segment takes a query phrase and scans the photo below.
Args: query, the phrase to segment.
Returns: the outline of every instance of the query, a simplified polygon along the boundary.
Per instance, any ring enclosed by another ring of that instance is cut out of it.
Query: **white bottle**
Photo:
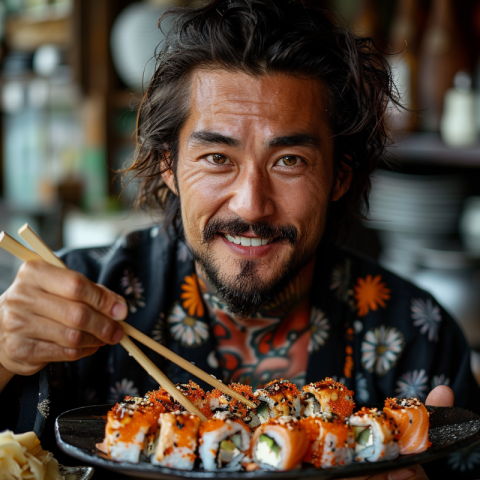
[[[454,88],[449,89],[445,94],[444,107],[443,113],[440,124],[440,132],[443,140],[448,146],[455,147],[467,147],[476,143],[477,135],[476,129],[475,106],[476,102],[475,95],[471,87],[471,77],[465,72],[461,71],[456,74],[454,81]]]

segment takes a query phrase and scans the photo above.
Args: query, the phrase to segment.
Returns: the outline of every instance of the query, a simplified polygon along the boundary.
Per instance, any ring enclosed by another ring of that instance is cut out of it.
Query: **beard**
[[[195,249],[189,244],[190,249],[195,260],[202,269],[217,295],[227,306],[230,312],[236,317],[247,317],[258,311],[263,306],[267,305],[293,281],[305,265],[309,262],[313,255],[306,252],[304,247],[298,239],[298,230],[292,226],[279,226],[266,223],[258,223],[252,224],[239,218],[222,220],[210,220],[202,233],[202,245],[206,248],[201,251]],[[222,272],[219,263],[214,257],[211,246],[217,235],[227,234],[237,236],[251,229],[258,237],[273,239],[277,242],[292,244],[292,251],[289,256],[282,264],[275,278],[266,281],[258,272],[261,260],[237,260],[239,274],[229,275]]]

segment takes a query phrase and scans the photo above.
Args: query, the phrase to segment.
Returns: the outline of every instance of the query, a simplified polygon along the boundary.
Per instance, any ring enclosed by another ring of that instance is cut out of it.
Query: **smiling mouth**
[[[254,237],[253,238],[240,236],[232,236],[228,234],[223,235],[230,242],[239,245],[249,247],[255,247],[267,245],[273,241],[273,239]]]

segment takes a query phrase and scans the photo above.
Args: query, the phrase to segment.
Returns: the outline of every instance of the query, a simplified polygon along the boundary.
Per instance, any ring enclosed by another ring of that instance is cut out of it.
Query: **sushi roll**
[[[383,411],[379,411],[377,408],[369,409],[364,407],[349,418],[349,422],[354,430],[356,443],[355,448],[355,460],[359,462],[370,462],[387,461],[396,458],[399,454],[398,438],[399,434],[392,419],[388,417]]]
[[[284,471],[301,467],[301,463],[309,448],[310,444],[309,438],[302,426],[301,422],[296,419],[291,417],[282,416],[277,418],[271,419],[261,425],[255,432],[252,438],[251,445],[251,455],[254,462],[264,469]]]
[[[340,419],[337,414],[327,413],[317,413],[301,420],[300,422],[310,440],[310,446],[304,461],[312,464],[317,468],[327,468],[339,465],[343,466],[352,463],[354,455],[354,448],[355,442],[353,430],[345,421]]]
[[[138,463],[140,459],[140,455],[144,448],[146,439],[148,434],[153,434],[158,428],[158,419],[161,412],[164,408],[159,404],[145,404],[143,397],[126,397],[124,401],[115,405],[107,414],[107,418],[104,443],[97,444],[97,448],[101,451],[109,455],[110,458],[116,461],[123,461],[133,463]]]
[[[188,384],[176,384],[176,388],[182,392],[207,418],[211,418],[213,415],[212,411],[210,410],[209,403],[207,399],[207,395],[203,389],[197,384],[190,380]],[[185,410],[179,403],[172,399],[174,404],[177,406],[176,410],[181,411]]]
[[[303,387],[303,392],[302,397],[305,407],[303,413],[305,417],[321,412],[337,414],[340,418],[345,419],[351,415],[355,406],[353,399],[353,391],[349,390],[341,383],[328,377],[324,380],[309,384]]]
[[[242,469],[241,462],[250,447],[251,429],[241,420],[226,412],[215,413],[214,417],[201,424],[199,431],[199,446],[198,453],[203,464],[203,468],[208,471],[237,471]]]
[[[240,419],[253,429],[260,425],[260,420],[257,414],[257,410],[249,408],[249,407],[236,399],[234,399],[217,389],[213,390],[207,394],[210,409],[213,413],[220,412],[228,412],[232,415]],[[251,386],[239,384],[240,383],[233,383],[228,386],[255,404],[261,405],[261,403],[253,393]]]
[[[199,426],[201,421],[198,416],[185,412],[169,412],[160,414],[159,423],[160,427],[157,431],[154,446],[154,452],[150,456],[150,460],[152,464],[163,466],[180,470],[192,470],[197,457],[196,452]]]
[[[287,380],[274,380],[266,385],[263,389],[256,390],[253,395],[262,403],[257,409],[257,414],[261,423],[265,423],[271,418],[275,418],[283,416],[293,417],[297,419],[301,418],[302,407],[301,398],[301,394],[295,384],[291,383]]]
[[[385,402],[384,411],[388,417],[392,418],[400,433],[400,437],[398,441],[399,451],[401,455],[420,453],[428,449],[431,444],[429,440],[429,414],[424,404],[416,398],[401,399],[393,398],[388,398]]]

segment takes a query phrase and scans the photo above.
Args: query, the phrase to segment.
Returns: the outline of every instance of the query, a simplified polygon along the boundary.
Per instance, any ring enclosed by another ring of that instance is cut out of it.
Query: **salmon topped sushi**
[[[399,448],[402,455],[420,453],[428,449],[431,444],[429,440],[429,414],[424,404],[416,398],[399,399],[395,398],[388,398],[385,402],[384,412],[388,416],[392,418],[400,433],[400,437],[398,441]]]
[[[342,383],[334,381],[332,378],[327,377],[322,381],[311,383],[303,387],[303,394],[302,396],[305,406],[303,414],[307,417],[314,414],[322,412],[329,413],[334,413],[343,419],[352,415],[355,405],[353,398],[354,392],[346,388]]]
[[[301,467],[303,459],[307,453],[310,443],[309,438],[300,421],[294,418],[285,416],[271,419],[257,428],[252,438],[251,445],[251,456],[254,462],[262,468],[273,470],[285,471]]]
[[[283,416],[290,416],[300,420],[302,411],[301,394],[296,385],[288,381],[289,380],[275,380],[269,383],[262,389],[256,390],[254,393],[255,398],[263,403],[256,410],[262,424],[272,418]]]

